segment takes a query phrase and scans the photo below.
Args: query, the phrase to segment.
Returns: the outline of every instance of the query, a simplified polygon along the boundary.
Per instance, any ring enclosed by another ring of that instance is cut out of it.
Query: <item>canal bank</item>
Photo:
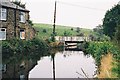
[[[26,78],[31,78],[30,75],[34,78],[35,76],[34,76],[36,72],[34,72],[34,69],[36,70],[35,71],[39,71],[41,76],[36,76],[42,78],[45,77],[46,73],[42,76],[42,73],[45,72],[49,71],[50,75],[47,77],[52,78],[53,78],[53,70],[52,72],[53,67],[52,65],[54,60],[55,60],[55,68],[56,72],[55,73],[57,78],[88,78],[84,75],[86,74],[88,77],[89,78],[95,78],[97,73],[97,66],[99,71],[101,63],[102,56],[107,55],[109,51],[113,53],[111,54],[115,56],[118,52],[115,51],[118,51],[116,47],[111,44],[110,44],[107,42],[91,42],[84,46],[86,50],[85,52],[83,51],[65,51],[63,48],[63,43],[56,42],[50,43],[48,44],[52,44],[52,46],[47,44],[35,39],[36,40],[28,41],[27,43],[23,41],[23,42],[18,40],[18,42],[15,40],[9,43],[13,45],[7,45],[8,44],[7,42],[3,43],[4,50],[3,54],[4,64],[8,67],[5,69],[9,69],[8,72],[4,72],[3,74],[4,78],[20,78],[20,74],[23,78],[23,74]],[[59,46],[60,47],[61,44],[62,48],[61,49],[57,47]],[[27,63],[27,62],[30,62],[28,66]],[[53,49],[50,47],[54,47],[54,49]],[[17,74],[14,76],[15,72]],[[38,65],[38,69],[35,68],[37,67]],[[40,72],[41,71],[41,68],[43,72]],[[23,64],[23,60],[24,61],[24,65]],[[23,66],[21,68],[21,65],[23,65]],[[64,75],[64,71],[66,72]],[[18,44],[15,44],[16,42]],[[12,74],[12,76],[9,75]],[[14,63],[19,63],[17,64]],[[15,43],[13,43],[14,41]],[[13,46],[11,47],[9,46]],[[12,48],[12,50],[10,49]],[[52,58],[54,57],[54,59]],[[98,66],[99,64],[99,68]],[[33,70],[33,74],[32,72]],[[12,67],[13,66],[15,67]],[[26,67],[28,68],[25,68]]]
[[[119,72],[120,70],[119,65],[120,55],[119,57],[120,50],[119,52],[119,47],[115,46],[116,45],[110,42],[90,42],[87,47],[86,49],[86,53],[89,54],[91,54],[94,58],[96,62],[96,64],[98,67],[98,72],[97,70],[98,74],[98,77],[103,78],[110,78],[108,77],[113,78],[119,78]],[[110,70],[110,74],[109,72]]]
[[[113,66],[112,62],[113,64],[113,58],[112,54],[108,53],[107,55],[103,56],[102,56],[100,68],[100,74],[98,74],[98,78],[114,78],[112,75],[112,70]]]

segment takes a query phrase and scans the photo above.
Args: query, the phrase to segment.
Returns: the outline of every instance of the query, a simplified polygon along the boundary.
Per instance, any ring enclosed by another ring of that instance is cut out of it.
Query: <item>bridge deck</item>
[[[64,41],[71,42],[78,42],[89,41],[91,40],[87,37],[77,37],[79,36],[71,37],[60,36],[56,36],[55,39],[58,41],[66,42]]]

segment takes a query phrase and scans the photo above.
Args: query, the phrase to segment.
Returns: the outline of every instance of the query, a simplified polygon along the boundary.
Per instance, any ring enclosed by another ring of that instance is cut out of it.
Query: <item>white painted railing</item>
[[[75,36],[71,37],[67,36],[68,37],[64,36],[57,36],[54,38],[58,41],[64,42],[65,41],[90,41],[90,38],[88,37],[81,37]]]

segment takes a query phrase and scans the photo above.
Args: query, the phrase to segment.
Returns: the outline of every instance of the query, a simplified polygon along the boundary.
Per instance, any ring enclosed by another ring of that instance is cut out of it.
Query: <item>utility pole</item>
[[[55,54],[52,54],[53,64],[53,80],[55,80]]]
[[[55,1],[55,5],[54,14],[54,19],[53,30],[53,36],[55,36],[55,29],[56,17],[56,11],[57,1]]]

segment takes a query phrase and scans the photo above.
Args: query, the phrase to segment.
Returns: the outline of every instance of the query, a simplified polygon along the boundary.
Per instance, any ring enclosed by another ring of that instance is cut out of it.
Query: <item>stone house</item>
[[[9,40],[13,38],[22,39],[28,40],[34,38],[35,36],[36,31],[35,30],[29,23],[29,13],[30,11],[24,8],[19,6],[8,0],[2,0],[2,1],[0,0],[0,40]]]

